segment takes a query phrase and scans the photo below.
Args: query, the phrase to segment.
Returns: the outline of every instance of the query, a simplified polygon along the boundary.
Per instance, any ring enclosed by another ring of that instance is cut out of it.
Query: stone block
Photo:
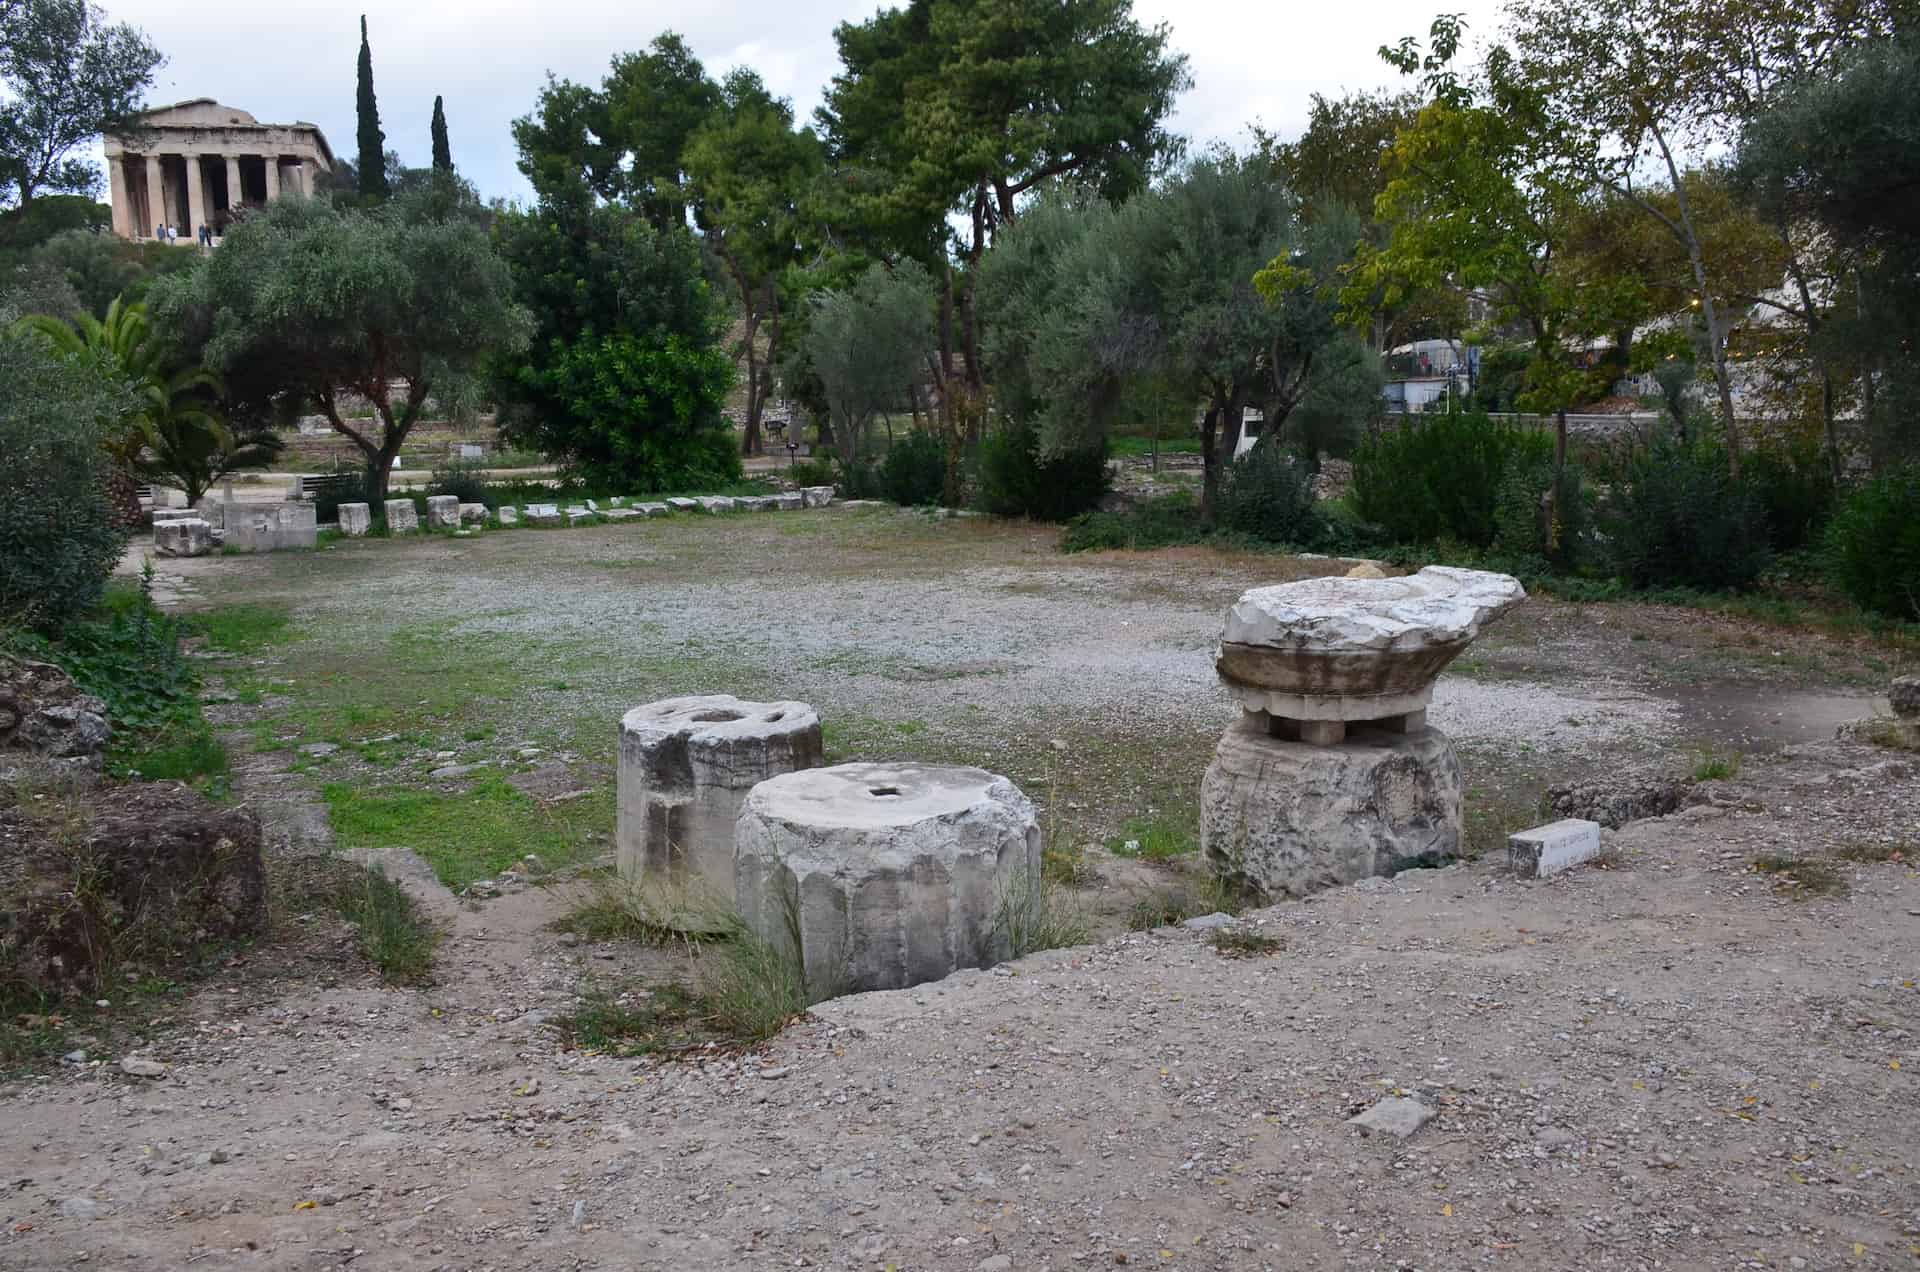
[[[835,488],[829,485],[802,488],[800,492],[803,498],[805,507],[810,508],[826,507],[832,503],[835,495]]]
[[[1244,709],[1295,719],[1366,721],[1426,709],[1438,673],[1467,647],[1482,627],[1525,599],[1524,588],[1508,575],[1431,565],[1412,576],[1393,578],[1322,577],[1245,592],[1228,612],[1215,669]]]
[[[518,509],[512,505],[503,505],[497,509],[495,514],[498,524],[502,526],[515,526],[519,524],[520,516]]]
[[[857,763],[787,774],[761,783],[745,799],[735,833],[735,892],[740,917],[764,940],[799,956],[813,995],[903,988],[944,977],[962,968],[991,966],[1011,955],[1009,935],[1000,919],[1003,904],[1032,894],[1039,884],[1041,837],[1030,801],[1007,779],[976,768]]]
[[[365,537],[370,531],[372,526],[370,506],[363,502],[339,504],[337,509],[338,525],[342,534],[348,537]]]
[[[197,557],[208,553],[213,549],[212,528],[205,520],[197,517],[169,519],[157,522],[154,527],[154,548],[161,555],[171,557]]]
[[[685,497],[673,497],[665,500],[665,504],[672,510],[676,512],[693,512],[702,510],[700,503],[693,498]]]
[[[1296,896],[1456,855],[1461,841],[1464,795],[1462,773],[1450,740],[1437,729],[1404,734],[1366,727],[1351,729],[1342,744],[1324,746],[1272,736],[1256,717],[1244,716],[1227,730],[1203,779],[1201,794],[1201,848],[1215,875],[1256,889],[1269,897]]]
[[[1384,1134],[1400,1140],[1408,1139],[1436,1116],[1436,1112],[1416,1099],[1395,1096],[1383,1099],[1360,1114],[1347,1120],[1347,1124],[1353,1127],[1363,1135]]]
[[[569,526],[593,523],[598,518],[598,514],[593,510],[580,505],[566,509],[566,521]]]
[[[767,778],[820,765],[822,758],[821,724],[812,707],[800,702],[745,702],[725,694],[670,699],[635,708],[624,715],[618,735],[616,848],[619,871],[625,878],[658,882],[705,893],[708,899],[731,907],[734,887],[734,825],[749,789]]]
[[[645,502],[634,505],[636,509],[648,517],[660,517],[669,515],[671,510],[665,502]]]
[[[419,528],[418,513],[417,507],[411,499],[390,499],[385,502],[385,518],[389,534],[400,534],[416,532]]]
[[[736,510],[751,512],[762,512],[771,510],[774,506],[774,498],[767,496],[736,497],[733,502]]]
[[[1601,853],[1601,828],[1599,822],[1569,818],[1510,835],[1508,842],[1509,865],[1517,875],[1527,878],[1549,877],[1595,858]]]
[[[608,507],[600,511],[599,515],[604,519],[612,521],[622,521],[638,519],[644,519],[645,514],[636,509],[623,507]]]
[[[1891,683],[1888,696],[1891,709],[1896,716],[1908,720],[1920,720],[1920,676],[1910,675],[1895,678]]]
[[[736,506],[736,502],[732,497],[716,496],[696,497],[694,501],[701,511],[711,514],[734,511]]]
[[[458,497],[450,495],[439,495],[426,497],[428,529],[433,530],[458,528],[461,521]]]
[[[783,511],[800,510],[807,506],[804,496],[798,492],[787,492],[770,497],[770,505],[773,510]]]
[[[528,504],[525,509],[525,517],[529,524],[540,526],[557,526],[563,524],[563,518],[557,504]]]
[[[461,525],[477,524],[484,525],[489,518],[489,510],[484,503],[459,503],[458,508],[458,519]]]
[[[292,500],[280,502],[236,502],[227,504],[224,512],[225,546],[243,552],[262,552],[314,548],[317,543],[317,508],[310,501]]]

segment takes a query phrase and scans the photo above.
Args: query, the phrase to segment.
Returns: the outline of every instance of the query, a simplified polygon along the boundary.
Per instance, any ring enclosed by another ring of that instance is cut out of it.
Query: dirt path
[[[403,854],[382,859],[449,927],[433,988],[386,990],[332,944],[234,959],[146,1054],[168,1066],[158,1080],[123,1075],[113,1054],[0,1090],[0,1268],[706,1269],[1430,1268],[1911,1268],[1920,1257],[1920,764],[1862,747],[1775,737],[1702,807],[1615,835],[1615,865],[1540,883],[1515,882],[1496,859],[1369,883],[1246,916],[1284,947],[1263,958],[1225,959],[1192,930],[1134,934],[909,991],[834,1001],[753,1055],[664,1065],[566,1050],[549,1022],[593,979],[670,973],[671,953],[583,942],[550,930],[567,898],[531,884],[490,899],[458,900]],[[1210,606],[1265,564],[1214,560],[1184,582],[1178,565],[1027,559],[1018,532],[975,542],[962,587],[910,555],[883,567],[815,550],[776,588],[748,568],[781,531],[749,524],[738,543],[503,535],[449,581],[445,544],[401,545],[376,575],[362,558],[240,564],[261,595],[285,595],[339,643],[437,619],[456,642],[500,626],[529,641],[536,630],[501,598],[537,571],[549,613],[594,632],[609,663],[690,632],[758,633],[825,701],[923,713],[960,743],[1005,746],[1003,725],[928,707],[949,695],[998,705],[1053,682],[1087,728],[1125,720],[1170,753],[1165,697],[1129,698],[1117,673],[1138,664],[1201,683]],[[1441,695],[1477,772],[1619,772],[1671,760],[1694,728],[1683,689],[1743,682],[1750,703],[1784,686],[1868,699],[1846,670],[1782,672],[1738,624],[1641,608],[1538,606],[1482,644]],[[240,783],[293,853],[325,844],[310,782],[282,752],[247,757]],[[961,657],[934,617],[943,594],[977,598],[969,643],[1003,646],[1033,670],[914,679]],[[1345,1119],[1397,1091],[1438,1113],[1408,1141],[1360,1138]],[[1815,896],[1751,867],[1762,853],[1826,861],[1839,890]],[[608,565],[643,550],[702,572],[701,587],[667,576],[606,586]],[[609,676],[567,703],[601,722],[632,685]],[[882,672],[820,661],[904,642],[909,656]],[[231,589],[223,560],[190,579],[189,598]],[[805,598],[804,630],[767,624]],[[324,930],[324,916],[289,914],[283,931]],[[618,620],[638,609],[658,628],[641,638]]]
[[[607,954],[543,930],[557,898],[532,888],[471,908],[440,901],[452,929],[439,988],[391,992],[365,984],[214,983],[194,1002],[194,1024],[153,1049],[168,1076],[137,1080],[103,1064],[7,1092],[5,1267],[705,1268],[1376,1267],[1911,1267],[1920,1241],[1920,991],[1920,885],[1910,864],[1843,865],[1847,896],[1792,900],[1747,866],[1756,851],[1806,852],[1857,842],[1885,806],[1920,808],[1920,774],[1868,752],[1826,745],[1724,788],[1727,805],[1631,826],[1615,839],[1621,867],[1520,884],[1489,861],[1364,885],[1249,916],[1286,948],[1272,957],[1229,961],[1185,930],[1135,935],[909,991],[839,1000],[753,1057],[664,1066],[564,1052],[541,1022]],[[1359,1139],[1343,1120],[1389,1092],[1405,1090],[1440,1114],[1407,1143]]]

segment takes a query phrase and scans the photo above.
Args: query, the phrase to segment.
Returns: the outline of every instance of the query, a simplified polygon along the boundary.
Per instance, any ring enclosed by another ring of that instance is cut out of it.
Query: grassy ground
[[[822,710],[827,760],[892,759],[980,765],[1013,778],[1038,804],[1048,840],[1048,878],[1085,897],[1099,925],[1226,905],[1204,894],[1193,827],[1199,780],[1230,711],[1210,671],[1220,614],[1245,587],[1313,573],[1316,562],[1203,548],[1061,557],[1053,528],[978,520],[939,520],[877,509],[669,520],[548,532],[491,532],[471,540],[350,541],[313,554],[191,562],[211,671],[254,748],[280,752],[326,813],[341,848],[412,848],[454,887],[497,873],[532,854],[550,869],[596,860],[611,847],[616,721],[631,705],[691,692],[805,700]],[[1911,653],[1870,633],[1803,630],[1793,641],[1750,617],[1665,606],[1541,601],[1492,630],[1455,669],[1467,693],[1452,724],[1469,765],[1467,854],[1498,850],[1509,830],[1536,822],[1546,783],[1656,763],[1721,770],[1746,743],[1680,724],[1605,724],[1631,701],[1712,691],[1763,703],[1786,686],[1856,692],[1913,663]],[[1564,744],[1507,720],[1508,704],[1533,704],[1544,692],[1570,694]]]

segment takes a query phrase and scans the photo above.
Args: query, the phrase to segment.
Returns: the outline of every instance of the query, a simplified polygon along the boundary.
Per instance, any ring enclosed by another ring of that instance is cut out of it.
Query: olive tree
[[[823,385],[842,461],[853,465],[866,448],[867,431],[875,415],[905,400],[926,352],[933,347],[934,282],[924,269],[910,260],[889,266],[874,264],[850,288],[817,292],[811,299],[812,310],[806,338],[808,359]]]
[[[203,269],[157,284],[148,300],[157,320],[203,351],[205,366],[223,376],[231,400],[248,405],[310,406],[359,449],[366,460],[368,498],[385,500],[390,467],[430,400],[463,402],[478,390],[481,370],[492,353],[525,348],[532,320],[514,300],[510,274],[472,213],[475,203],[469,191],[450,198],[436,188],[401,197],[371,210],[343,208],[318,200],[282,199],[238,223]],[[343,407],[346,393],[359,394],[375,412],[371,420],[349,418]]]

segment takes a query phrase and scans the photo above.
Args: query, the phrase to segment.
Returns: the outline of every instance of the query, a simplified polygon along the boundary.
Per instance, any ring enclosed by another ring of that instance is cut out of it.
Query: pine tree
[[[442,96],[436,96],[433,110],[431,126],[432,152],[432,165],[435,171],[451,172],[453,168]]]
[[[361,15],[362,42],[359,50],[357,91],[358,149],[357,174],[360,194],[365,197],[384,198],[389,195],[384,156],[384,134],[380,127],[377,104],[374,92],[370,49],[367,36],[366,17]]]

